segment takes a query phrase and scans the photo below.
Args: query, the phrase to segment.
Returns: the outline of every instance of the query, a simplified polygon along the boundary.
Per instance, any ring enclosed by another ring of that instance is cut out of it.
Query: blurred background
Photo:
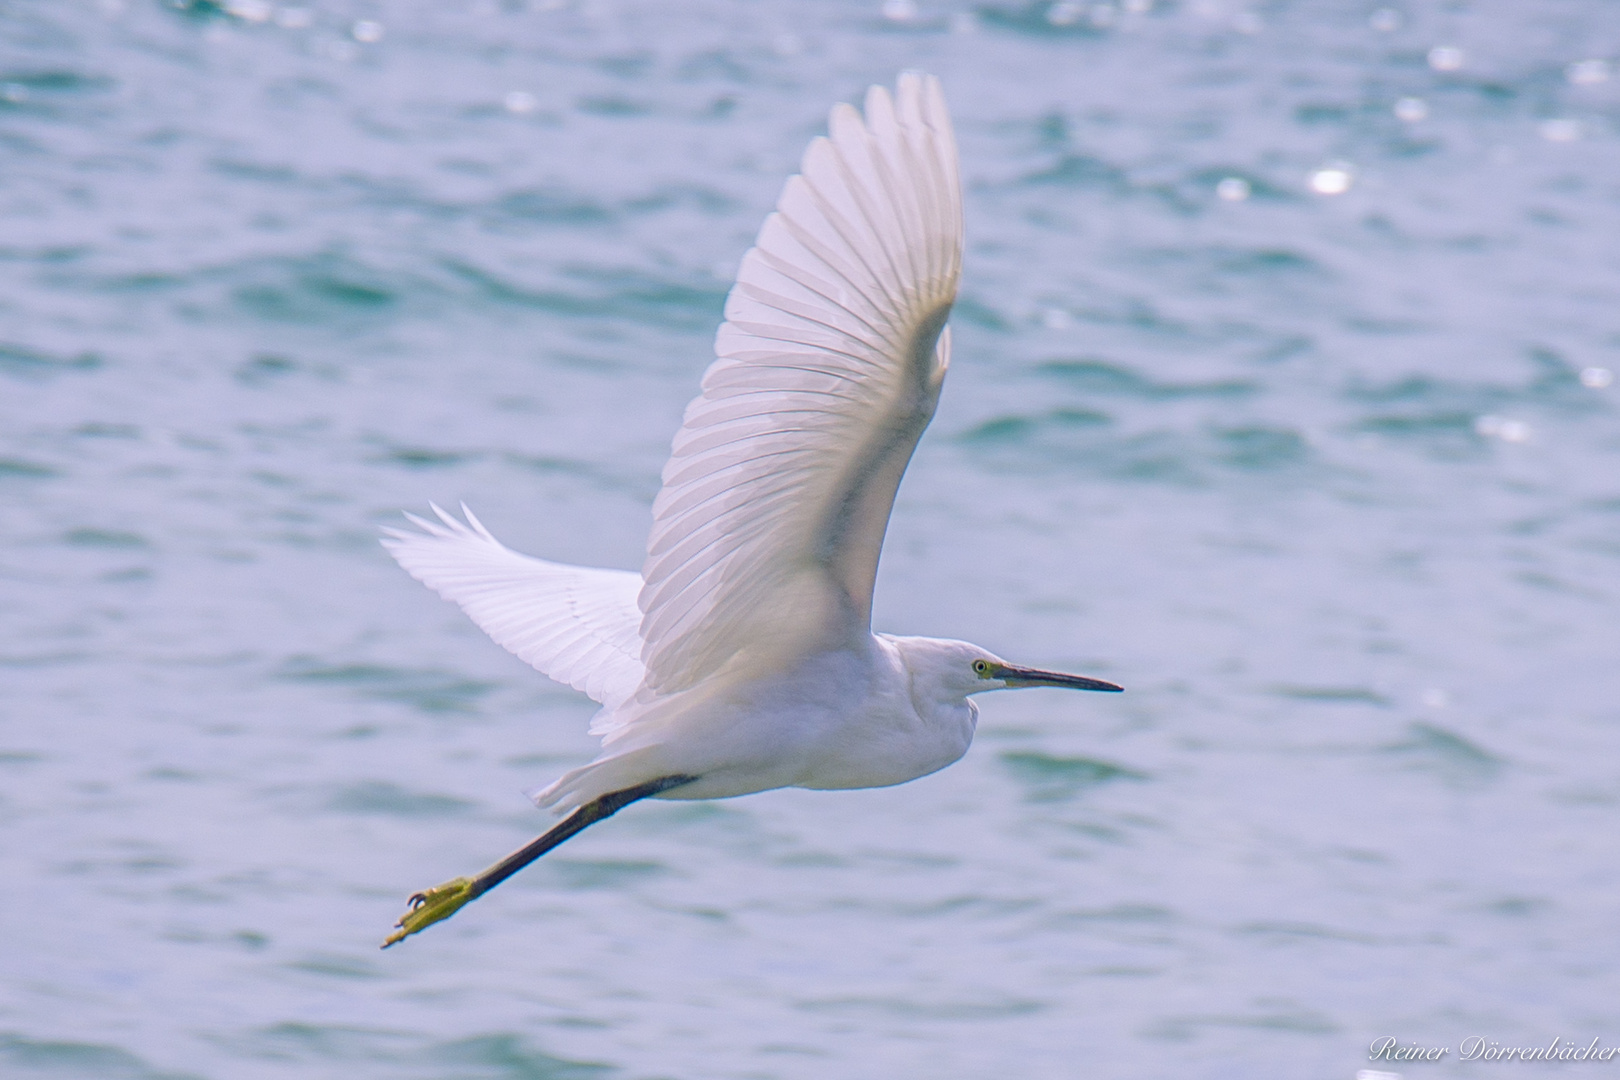
[[[1620,740],[1620,20],[1607,0],[956,2],[540,0],[0,0],[0,1073],[23,1078],[500,1078],[1301,1078],[1347,1080],[1364,1067],[1434,1077],[1543,1068],[1457,1063],[1459,1041],[1620,1043],[1620,865],[1614,860]],[[878,585],[878,629],[972,638],[1008,657],[1122,681],[1121,697],[1034,692],[985,698],[977,745],[961,764],[904,788],[839,794],[783,791],[715,804],[643,804],[574,841],[446,924],[383,955],[376,947],[411,891],[484,866],[548,824],[519,792],[591,757],[590,702],[528,670],[392,564],[375,539],[403,511],[466,500],[511,547],[559,560],[636,568],[668,442],[705,366],[733,270],[827,109],[910,67],[939,74],[957,116],[969,244],[950,384],[900,494]],[[1368,1063],[1371,1041],[1451,1046],[1441,1064]]]

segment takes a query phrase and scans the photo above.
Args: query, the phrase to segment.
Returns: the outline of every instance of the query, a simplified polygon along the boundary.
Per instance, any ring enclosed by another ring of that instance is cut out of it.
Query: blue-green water
[[[1610,2],[966,4],[523,2],[0,2],[0,34],[0,1075],[30,1078],[782,1078],[1143,1078],[1541,1075],[1536,1064],[1457,1063],[1460,1040],[1619,1042],[1620,426],[1620,20]],[[632,807],[399,950],[375,949],[410,891],[485,865],[547,824],[518,792],[588,758],[590,702],[535,675],[391,564],[375,537],[402,510],[466,499],[512,547],[563,560],[636,567],[667,442],[705,364],[730,273],[829,105],[912,66],[940,74],[958,119],[970,241],[950,385],[900,494],[878,590],[879,629],[969,637],[1010,657],[1123,681],[1120,698],[1035,692],[988,697],[974,751],[946,772],[897,789]],[[1379,1036],[1452,1048],[1442,1064],[1368,1063]]]

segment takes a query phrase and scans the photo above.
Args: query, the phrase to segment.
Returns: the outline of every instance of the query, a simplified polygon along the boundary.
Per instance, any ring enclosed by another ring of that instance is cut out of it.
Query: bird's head
[[[1014,665],[977,645],[962,641],[914,637],[892,639],[903,655],[914,681],[924,680],[936,696],[962,698],[991,690],[1048,687],[1111,692],[1123,691],[1123,687],[1099,679]]]

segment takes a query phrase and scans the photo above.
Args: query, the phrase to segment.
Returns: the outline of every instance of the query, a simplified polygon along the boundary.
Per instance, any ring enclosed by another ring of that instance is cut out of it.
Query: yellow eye
[[[973,662],[972,668],[978,676],[985,678],[989,678],[991,671],[991,665],[988,660],[980,659]]]

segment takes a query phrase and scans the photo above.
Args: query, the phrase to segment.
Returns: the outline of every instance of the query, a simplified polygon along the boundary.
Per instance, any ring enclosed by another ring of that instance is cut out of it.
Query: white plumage
[[[954,140],[938,81],[912,76],[900,81],[898,110],[882,87],[867,94],[866,123],[846,104],[831,111],[829,138],[814,140],[741,266],[700,397],[688,407],[654,506],[641,602],[649,688],[664,691],[693,686],[752,647],[795,649],[844,634],[868,619],[878,555],[899,478],[935,406],[948,359],[949,338],[940,334],[956,292],[961,260],[962,217]]]
[[[406,514],[419,533],[390,528],[383,543],[408,572],[448,600],[458,604],[495,641],[538,670],[581,691],[611,710],[631,698],[644,680],[637,596],[643,584],[640,575],[630,571],[589,568],[549,562],[514,552],[497,541],[467,507],[462,508],[466,524],[433,505],[439,523]]]
[[[473,517],[411,518],[419,531],[391,530],[385,545],[411,574],[460,607],[498,642],[541,671],[603,703],[591,730],[604,738],[600,757],[533,794],[539,804],[587,815],[551,844],[637,797],[712,798],[782,787],[849,788],[901,783],[951,764],[967,750],[978,714],[968,695],[990,689],[1036,685],[1118,690],[1097,680],[1017,668],[968,643],[872,634],[870,604],[882,541],[900,478],[936,406],[951,355],[947,319],[961,272],[962,214],[955,142],[940,86],[932,76],[902,75],[894,98],[880,86],[868,91],[863,117],[846,104],[832,109],[827,137],[814,139],[740,267],[700,395],[687,407],[656,501],[642,574],[549,563],[507,550]],[[397,939],[444,915],[524,864],[513,856],[479,878],[418,895],[434,912],[407,916]]]

